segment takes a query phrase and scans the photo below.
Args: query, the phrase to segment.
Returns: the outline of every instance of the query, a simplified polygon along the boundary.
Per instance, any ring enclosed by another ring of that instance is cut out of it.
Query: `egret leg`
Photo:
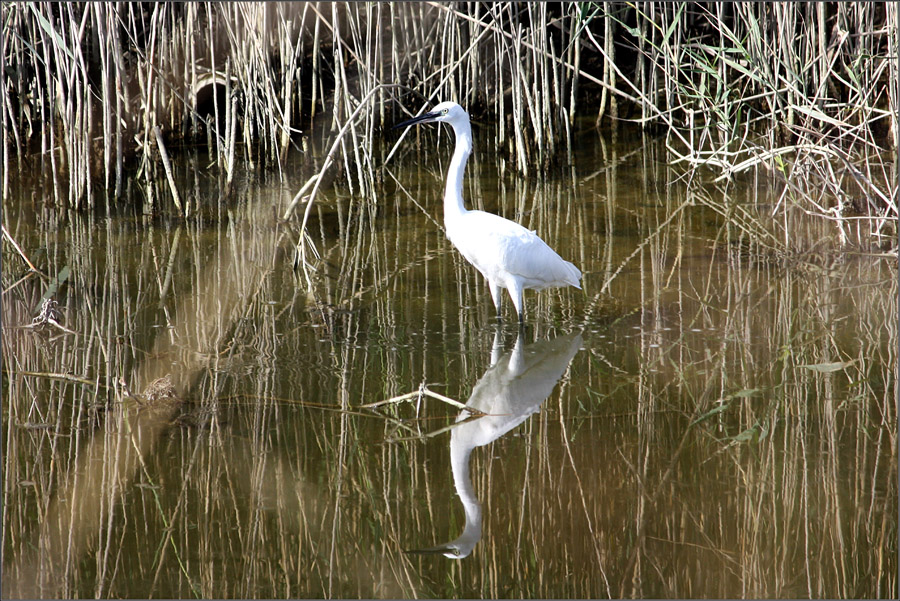
[[[519,322],[524,324],[524,307],[523,294],[524,290],[520,284],[514,281],[507,288],[518,315]]]
[[[497,319],[501,321],[501,290],[500,286],[490,281],[488,281],[492,299],[496,309],[497,313]]]

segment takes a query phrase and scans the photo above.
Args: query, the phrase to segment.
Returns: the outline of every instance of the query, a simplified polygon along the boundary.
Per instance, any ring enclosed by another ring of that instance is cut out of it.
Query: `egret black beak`
[[[393,126],[392,129],[397,129],[403,127],[431,121],[435,119],[440,116],[440,112],[428,112],[412,119],[403,122]]]

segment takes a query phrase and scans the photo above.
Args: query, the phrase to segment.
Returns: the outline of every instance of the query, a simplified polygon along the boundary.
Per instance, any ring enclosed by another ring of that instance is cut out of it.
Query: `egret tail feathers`
[[[566,265],[568,269],[569,273],[569,285],[574,287],[578,289],[582,289],[580,282],[582,277],[582,273],[573,263],[566,261]]]

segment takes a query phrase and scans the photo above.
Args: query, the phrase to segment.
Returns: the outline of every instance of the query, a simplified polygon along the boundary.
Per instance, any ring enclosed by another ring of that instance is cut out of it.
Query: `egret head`
[[[392,129],[404,127],[417,124],[435,122],[445,122],[455,126],[456,124],[469,123],[468,113],[457,103],[450,101],[446,101],[438,104],[430,111],[411,119],[396,125]]]

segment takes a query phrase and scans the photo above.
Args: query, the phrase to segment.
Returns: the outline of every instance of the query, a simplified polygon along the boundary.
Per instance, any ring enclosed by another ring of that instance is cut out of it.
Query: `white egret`
[[[524,321],[524,308],[523,295],[525,288],[538,290],[554,287],[573,286],[580,289],[581,272],[575,265],[563,259],[534,232],[514,222],[494,214],[465,208],[462,193],[462,181],[467,160],[472,151],[473,145],[469,116],[461,106],[454,102],[442,102],[426,113],[393,127],[397,128],[421,123],[442,122],[452,125],[456,138],[456,145],[448,172],[444,198],[444,220],[447,237],[465,258],[487,279],[499,320],[501,316],[501,288],[507,290],[515,307],[520,322]]]

